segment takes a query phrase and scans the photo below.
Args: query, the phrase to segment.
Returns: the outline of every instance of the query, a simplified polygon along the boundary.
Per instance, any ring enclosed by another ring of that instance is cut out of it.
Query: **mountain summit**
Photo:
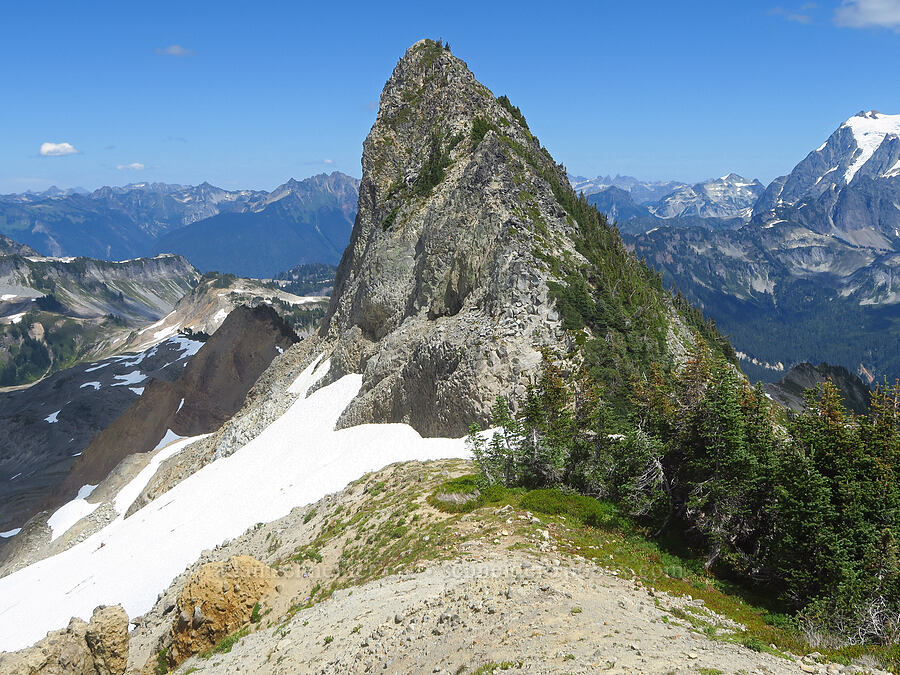
[[[900,211],[896,208],[900,195],[900,115],[888,115],[873,111],[858,113],[846,121],[818,148],[807,155],[788,175],[777,178],[770,184],[754,208],[753,221],[762,224],[784,221],[798,222],[820,234],[833,234],[855,246],[872,246],[883,250],[894,249],[899,245]]]
[[[542,348],[566,354],[574,346],[569,332],[581,320],[573,309],[564,322],[561,309],[592,304],[591,293],[607,294],[611,321],[595,327],[606,342],[596,345],[596,356],[612,372],[625,373],[631,353],[625,342],[644,354],[682,343],[673,321],[664,318],[638,337],[646,317],[675,316],[649,271],[631,256],[602,217],[571,189],[563,166],[558,166],[532,133],[520,111],[503,96],[497,98],[442,44],[425,39],[408,48],[383,90],[378,116],[364,144],[358,213],[349,246],[339,266],[333,299],[320,334],[336,342],[330,378],[353,372],[363,372],[362,392],[343,414],[342,423],[403,421],[427,435],[462,435],[472,421],[485,422],[496,395],[523,395],[540,367]],[[630,322],[630,303],[643,302],[640,321]],[[568,294],[588,293],[586,300],[570,300]]]

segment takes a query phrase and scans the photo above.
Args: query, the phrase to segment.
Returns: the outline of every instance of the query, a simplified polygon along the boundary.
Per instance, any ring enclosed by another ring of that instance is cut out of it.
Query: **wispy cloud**
[[[819,6],[814,2],[807,2],[796,8],[787,8],[780,6],[770,9],[767,13],[773,16],[778,16],[782,18],[786,21],[804,24],[809,24],[813,22],[813,18],[811,11],[816,9]]]
[[[75,154],[79,154],[79,152],[71,143],[65,142],[57,143],[45,142],[40,145],[40,155],[47,157],[55,157]]]
[[[181,58],[192,56],[194,51],[176,43],[162,48],[157,48],[153,51],[159,55],[169,56]]]
[[[131,170],[136,171],[144,170],[146,166],[142,163],[134,162],[129,164],[121,164],[116,166],[117,170],[122,171],[127,171]]]
[[[841,5],[835,10],[834,21],[838,26],[856,28],[876,28],[880,27],[887,28],[900,32],[900,0],[842,0]]]
[[[325,164],[333,164],[333,159],[327,158],[325,158],[321,161]]]

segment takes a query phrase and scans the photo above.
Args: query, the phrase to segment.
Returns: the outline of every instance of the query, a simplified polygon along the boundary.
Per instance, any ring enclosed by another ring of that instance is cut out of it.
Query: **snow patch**
[[[129,387],[130,390],[139,396],[143,394],[145,388],[143,387]]]
[[[85,499],[92,494],[95,489],[96,489],[97,485],[92,485],[86,484],[81,487],[78,492],[76,498],[79,499]]]
[[[162,326],[168,318],[175,314],[174,309],[172,312],[162,319],[146,327],[138,332],[139,335],[158,327]]]
[[[850,128],[859,149],[854,153],[854,159],[845,172],[845,181],[849,184],[860,168],[868,162],[887,135],[900,136],[900,115],[887,115],[872,111],[854,116],[841,125]]]
[[[309,504],[361,477],[395,462],[469,456],[464,439],[422,438],[412,427],[402,424],[370,424],[334,430],[339,416],[361,389],[362,375],[349,375],[305,397],[311,386],[328,372],[328,361],[319,365],[320,357],[290,386],[302,396],[278,419],[234,454],[210,463],[126,519],[118,519],[79,544],[0,579],[0,595],[9,611],[0,611],[0,650],[18,650],[42,638],[49,630],[65,627],[72,616],[89,618],[96,605],[121,603],[130,616],[143,615],[156,603],[157,594],[199,557],[201,552],[239,535],[258,522],[269,522],[287,515],[295,507]],[[140,555],[150,541],[153,545],[153,555]]]
[[[0,538],[9,538],[14,536],[18,534],[21,530],[21,528],[17,528],[3,532],[0,532]]]
[[[86,485],[80,488],[76,497],[55,511],[48,520],[47,525],[52,529],[51,541],[55,540],[83,518],[89,515],[101,505],[97,503],[91,504],[86,501],[86,497],[90,495],[97,486],[93,485]]]
[[[0,301],[5,301],[13,299],[19,296],[12,294],[2,294],[4,295],[0,295]]]
[[[44,421],[51,424],[58,422],[58,416],[62,410],[58,410],[44,418]]]
[[[126,374],[113,376],[115,380],[121,380],[114,383],[110,386],[121,386],[139,384],[148,378],[139,370],[136,370]]]
[[[205,342],[193,340],[183,336],[177,336],[168,340],[168,342],[176,345],[178,350],[182,352],[182,353],[179,359],[192,357],[201,349]]]
[[[100,382],[96,381],[92,381],[94,382],[88,382],[81,385],[80,388],[92,387],[96,390],[100,390],[101,386]]]
[[[185,438],[176,443],[172,443],[155,454],[144,468],[127,484],[118,492],[113,501],[113,506],[117,513],[123,516],[138,497],[154,475],[162,462],[176,454],[194,442],[208,436],[209,434]]]
[[[177,409],[176,410],[176,414],[181,410],[184,404],[185,400],[184,398],[181,398],[180,402]]]
[[[110,365],[111,362],[104,362],[106,363],[102,363],[99,365],[93,364],[93,367],[89,368],[88,368],[84,371],[85,373],[97,371]]]
[[[166,433],[153,450],[158,450],[167,446],[175,441],[178,441],[186,438],[174,433],[171,429],[167,429]]]

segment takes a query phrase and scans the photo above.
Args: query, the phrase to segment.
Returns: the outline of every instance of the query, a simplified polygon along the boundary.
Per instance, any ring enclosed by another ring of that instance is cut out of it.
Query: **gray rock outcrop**
[[[77,618],[72,619],[67,628],[49,633],[47,637],[30,647],[17,652],[0,654],[0,672],[9,675],[122,675],[126,670],[129,644],[128,617],[121,605],[108,607],[100,606],[95,609],[89,623]]]
[[[363,391],[346,411],[340,424],[347,426],[363,422],[407,422],[426,435],[462,435],[472,421],[484,421],[495,395],[523,392],[540,363],[542,346],[562,351],[568,342],[548,295],[546,266],[535,254],[578,256],[569,240],[574,224],[554,196],[548,177],[567,184],[565,173],[540,146],[521,117],[478,82],[463,62],[432,41],[419,41],[406,52],[385,87],[377,119],[364,145],[358,214],[350,244],[339,267],[333,298],[321,335],[336,342],[330,379],[351,372],[363,372]]]

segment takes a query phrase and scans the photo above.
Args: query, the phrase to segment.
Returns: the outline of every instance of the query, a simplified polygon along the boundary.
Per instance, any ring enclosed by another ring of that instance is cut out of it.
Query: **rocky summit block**
[[[129,648],[128,617],[121,605],[107,607],[101,606],[95,609],[89,623],[77,618],[72,618],[67,628],[49,633],[47,637],[30,647],[17,652],[0,654],[0,671],[6,675],[54,675],[58,674],[75,675],[122,675],[126,670]]]
[[[363,372],[362,393],[346,410],[340,424],[347,426],[363,422],[407,422],[425,435],[462,435],[473,421],[485,422],[496,394],[522,393],[540,364],[542,347],[563,351],[568,343],[547,291],[548,267],[535,255],[580,257],[570,240],[575,224],[555,197],[551,181],[568,186],[563,168],[557,165],[530,132],[520,112],[503,97],[498,99],[476,79],[464,63],[437,42],[422,40],[408,49],[383,90],[378,117],[364,144],[358,214],[350,243],[339,267],[332,302],[320,333],[336,341],[330,380],[351,372]]]

